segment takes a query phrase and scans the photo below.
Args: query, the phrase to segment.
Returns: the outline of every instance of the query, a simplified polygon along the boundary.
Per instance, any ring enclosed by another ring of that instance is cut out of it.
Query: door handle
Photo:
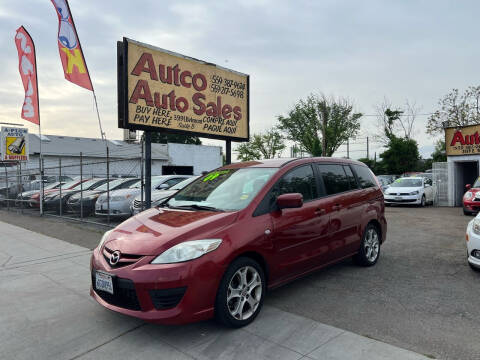
[[[336,204],[332,206],[332,210],[337,211],[341,209],[342,207],[342,205],[338,204]]]
[[[326,214],[326,210],[323,208],[317,208],[315,211],[315,215],[319,216],[324,215]]]

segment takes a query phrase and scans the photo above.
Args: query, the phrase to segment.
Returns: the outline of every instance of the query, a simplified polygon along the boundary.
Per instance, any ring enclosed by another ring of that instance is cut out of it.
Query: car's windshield
[[[62,183],[62,188],[68,189],[74,186],[79,183],[79,180],[73,180],[68,182],[67,182],[63,184]]]
[[[180,182],[169,189],[170,190],[180,190],[187,186],[187,185],[191,183],[198,178],[198,176],[194,176],[196,177],[189,178]]]
[[[102,179],[95,178],[97,179],[91,179],[84,182],[82,183],[84,184],[79,184],[72,189],[74,190],[80,190],[81,188],[84,190],[88,189],[92,186],[99,182]]]
[[[152,177],[151,180],[151,184],[152,188],[153,188],[164,182],[166,179],[166,177],[162,176],[158,176],[156,177]],[[141,189],[141,181],[138,181],[130,186],[129,188]]]
[[[480,188],[480,177],[478,177],[474,183],[472,187],[475,188]]]
[[[60,182],[57,182],[53,183],[44,187],[44,190],[55,189],[59,187],[61,183]]]
[[[100,186],[96,188],[95,189],[95,190],[102,191],[112,190],[118,187],[122,184],[129,180],[130,179],[117,179],[109,182],[109,183],[107,182]]]
[[[274,168],[243,168],[239,169],[234,169],[216,170],[202,177],[201,179],[179,191],[176,195],[169,200],[166,205],[170,207],[191,207],[196,208],[203,207],[226,211],[233,210],[231,211],[240,210],[246,207],[270,178],[278,169]]]
[[[393,182],[390,186],[393,187],[422,187],[422,179],[420,178],[400,178]]]

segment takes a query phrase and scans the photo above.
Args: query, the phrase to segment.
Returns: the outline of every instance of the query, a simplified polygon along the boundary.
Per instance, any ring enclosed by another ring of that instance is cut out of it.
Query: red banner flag
[[[26,120],[39,125],[40,121],[39,113],[38,90],[36,67],[35,47],[32,39],[23,26],[18,28],[16,32],[15,41],[19,58],[19,69],[25,91],[25,98],[21,113],[21,117]]]
[[[65,79],[89,90],[93,91],[93,88],[81,47],[73,20],[67,0],[51,0],[57,12],[59,22],[58,41],[59,51],[64,71]]]

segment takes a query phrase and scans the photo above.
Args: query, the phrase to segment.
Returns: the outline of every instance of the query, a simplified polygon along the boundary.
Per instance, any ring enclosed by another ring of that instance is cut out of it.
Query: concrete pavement
[[[265,306],[259,316],[251,325],[238,330],[227,329],[212,321],[182,326],[166,326],[149,324],[104,309],[89,297],[90,278],[89,269],[90,250],[85,248],[1,222],[0,224],[0,359],[148,359],[153,358],[166,359],[322,359],[331,360],[366,359],[370,360],[383,359],[427,359],[427,357],[365,337],[311,320],[273,307]]]

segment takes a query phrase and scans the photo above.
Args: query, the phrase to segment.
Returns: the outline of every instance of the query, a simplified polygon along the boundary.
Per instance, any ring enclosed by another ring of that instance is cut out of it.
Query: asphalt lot
[[[387,208],[388,232],[387,242],[382,247],[380,260],[374,268],[360,268],[347,261],[303,278],[271,292],[265,302],[267,308],[325,324],[433,357],[444,359],[480,359],[480,344],[478,337],[480,326],[479,301],[480,297],[479,274],[472,271],[466,262],[464,232],[470,217],[465,217],[459,208],[436,208],[394,207]],[[32,230],[90,248],[94,247],[99,239],[102,229],[98,226],[68,223],[62,220],[24,216],[0,211],[0,220],[24,225]]]

